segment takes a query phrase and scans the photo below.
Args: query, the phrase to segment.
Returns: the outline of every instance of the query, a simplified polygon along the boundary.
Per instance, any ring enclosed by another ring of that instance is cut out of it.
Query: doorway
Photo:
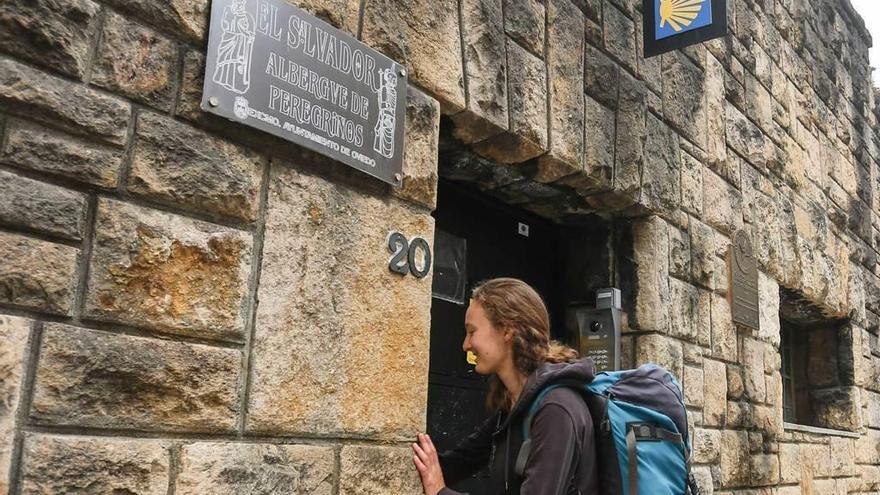
[[[474,372],[461,348],[465,333],[464,319],[471,290],[478,282],[495,277],[513,277],[521,279],[533,286],[546,301],[551,320],[551,338],[576,347],[577,330],[565,326],[566,307],[594,300],[596,289],[608,286],[612,280],[611,223],[598,217],[581,218],[579,222],[563,223],[542,217],[516,206],[507,204],[479,190],[471,183],[441,179],[438,188],[438,203],[435,211],[434,274],[432,297],[427,429],[439,451],[451,448],[486,418],[485,399],[487,380]],[[452,487],[458,490],[479,494],[483,472]]]

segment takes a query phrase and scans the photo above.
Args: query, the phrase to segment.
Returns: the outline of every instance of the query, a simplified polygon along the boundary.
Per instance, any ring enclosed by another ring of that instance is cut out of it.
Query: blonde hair
[[[511,331],[513,336],[513,358],[515,368],[526,375],[530,374],[542,364],[546,362],[554,363],[571,362],[578,358],[578,353],[573,349],[550,339],[550,317],[541,296],[530,286],[521,280],[513,278],[497,278],[481,282],[472,292],[472,300],[478,302],[496,330],[506,329]],[[502,410],[509,412],[513,405],[512,398],[500,379],[493,375],[490,379],[486,405],[490,411]]]

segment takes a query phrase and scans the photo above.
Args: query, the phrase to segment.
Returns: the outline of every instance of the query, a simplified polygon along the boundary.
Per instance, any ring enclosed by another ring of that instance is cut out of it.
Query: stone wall
[[[708,493],[876,493],[880,488],[880,245],[880,175],[875,107],[867,56],[870,37],[846,0],[729,0],[729,37],[646,60],[641,55],[642,19],[638,0],[301,0],[298,4],[406,65],[410,74],[403,188],[395,189],[302,149],[199,111],[209,0],[13,0],[0,6],[0,286],[0,373],[1,487],[15,493],[107,492],[152,493],[418,493],[407,444],[425,422],[431,279],[400,278],[386,270],[385,236],[391,229],[432,239],[441,115],[453,137],[513,177],[491,189],[498,196],[517,194],[543,215],[558,219],[589,213],[631,219],[633,249],[625,264],[631,298],[625,346],[632,362],[658,361],[681,378],[694,425],[695,470]],[[850,319],[843,338],[853,365],[849,435],[808,432],[783,428],[779,348],[779,287],[795,291],[830,317]],[[760,265],[761,329],[753,332],[732,324],[724,257],[736,229],[748,231]]]

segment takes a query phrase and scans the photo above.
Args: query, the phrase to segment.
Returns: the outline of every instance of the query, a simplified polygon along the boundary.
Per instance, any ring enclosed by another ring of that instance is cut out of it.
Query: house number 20
[[[392,254],[388,267],[393,272],[405,275],[410,273],[418,278],[424,278],[428,273],[432,262],[430,247],[425,239],[418,237],[413,238],[410,242],[401,232],[391,232],[388,237],[387,245],[389,250]],[[419,251],[421,251],[421,267],[417,262],[419,255]]]

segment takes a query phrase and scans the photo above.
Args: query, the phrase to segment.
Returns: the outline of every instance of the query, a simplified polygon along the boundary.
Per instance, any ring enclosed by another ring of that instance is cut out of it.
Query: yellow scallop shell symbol
[[[676,32],[681,31],[683,27],[689,26],[701,11],[704,0],[661,0],[659,9],[661,21],[660,22],[660,27],[664,27],[667,21]]]

